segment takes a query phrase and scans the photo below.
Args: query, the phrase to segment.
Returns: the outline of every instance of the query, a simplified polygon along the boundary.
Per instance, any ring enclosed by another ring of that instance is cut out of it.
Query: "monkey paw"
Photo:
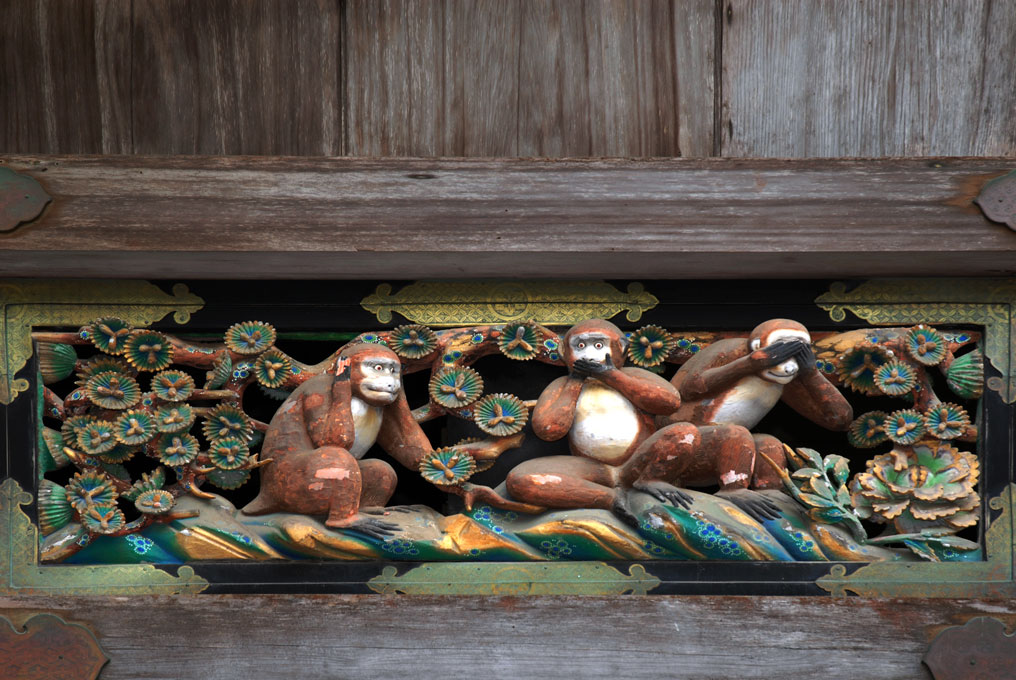
[[[667,482],[659,481],[650,481],[638,480],[631,487],[648,494],[661,502],[665,502],[669,501],[676,507],[690,508],[693,499],[691,495]]]
[[[618,489],[611,510],[620,520],[638,530],[640,526],[639,519],[630,507],[628,497],[625,491]]]
[[[412,509],[404,506],[384,506],[386,507],[366,508],[360,507],[360,513],[365,514],[379,516],[389,515],[391,512],[406,513],[410,513],[414,511]]]
[[[781,515],[779,507],[772,501],[760,493],[747,489],[732,489],[734,490],[718,491],[716,495],[734,504],[758,522],[780,519]]]
[[[339,520],[328,519],[325,523],[330,528],[342,529],[355,531],[377,539],[383,540],[391,536],[396,532],[401,531],[401,527],[395,524],[381,520],[359,515],[355,515],[351,517]]]

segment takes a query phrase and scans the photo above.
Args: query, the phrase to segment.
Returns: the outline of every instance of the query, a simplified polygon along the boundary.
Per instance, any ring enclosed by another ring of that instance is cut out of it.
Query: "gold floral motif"
[[[31,328],[41,326],[82,325],[102,316],[117,316],[135,325],[148,325],[173,312],[176,323],[188,323],[191,314],[203,306],[205,301],[191,293],[184,284],[174,285],[171,296],[151,283],[140,281],[101,281],[57,280],[35,281],[1,280],[0,285],[0,335],[6,339],[0,344],[0,403],[8,404],[29,387],[28,381],[14,377],[24,367],[32,355]]]
[[[461,326],[505,323],[520,320],[532,320],[545,325],[570,325],[589,318],[608,319],[626,310],[627,321],[637,321],[644,313],[657,305],[658,299],[636,282],[630,283],[625,294],[603,281],[547,281],[525,282],[503,281],[438,281],[413,283],[393,294],[391,284],[380,284],[375,292],[361,300],[361,307],[376,315],[380,323],[391,323],[393,310],[413,322],[435,326]]]
[[[976,324],[985,326],[983,343],[984,355],[1002,375],[987,380],[987,387],[999,393],[1007,404],[1016,402],[1016,318],[1012,311],[1016,301],[1016,278],[993,279],[885,279],[868,281],[849,291],[844,283],[836,283],[814,301],[836,321],[844,321],[846,310],[873,324],[880,325],[947,324]]]

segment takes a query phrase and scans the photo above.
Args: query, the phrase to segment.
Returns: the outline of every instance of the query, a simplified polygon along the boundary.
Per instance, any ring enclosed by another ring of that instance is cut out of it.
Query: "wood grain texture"
[[[133,152],[143,154],[219,154],[338,155],[343,154],[341,108],[341,9],[339,0],[211,0],[206,2],[171,0],[147,0],[135,3],[133,53]]]
[[[0,11],[0,149],[16,153],[129,153],[131,149],[130,96],[131,3],[119,0],[5,0]]]
[[[1011,0],[887,0],[867,3],[832,0],[727,0],[723,28],[723,156],[768,157],[1011,155],[1016,152],[1016,85],[1013,56],[1016,52],[1016,3]]]
[[[562,157],[706,155],[712,148],[713,1],[674,3],[660,0],[631,2],[617,0],[528,2],[450,0],[446,2],[370,2],[356,0],[346,3],[345,79],[349,154],[361,156],[534,156]]]
[[[39,219],[0,239],[0,265],[7,275],[55,275],[344,278],[493,276],[524,277],[811,277],[901,275],[1007,275],[1016,272],[1016,232],[987,220],[971,202],[986,181],[1013,168],[1013,159],[957,159],[893,161],[664,161],[386,160],[181,157],[130,157],[106,158],[10,156],[0,160],[40,181],[54,201]]]
[[[930,677],[920,662],[931,639],[946,626],[961,625],[974,616],[994,616],[1012,628],[1016,621],[1016,607],[1012,602],[965,600],[866,600],[862,599],[632,596],[607,598],[541,597],[275,596],[193,596],[132,598],[0,598],[0,614],[18,623],[35,611],[47,611],[92,628],[110,659],[101,676],[103,680],[276,679],[403,678],[646,678],[679,677],[683,679],[817,677],[827,680],[925,680]]]

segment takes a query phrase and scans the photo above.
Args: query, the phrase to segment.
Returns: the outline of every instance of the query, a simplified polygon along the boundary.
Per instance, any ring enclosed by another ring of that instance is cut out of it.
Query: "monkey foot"
[[[661,502],[665,502],[669,501],[676,507],[690,508],[693,501],[692,496],[684,491],[666,482],[660,481],[654,481],[638,480],[632,486],[632,488],[648,494]]]
[[[616,492],[616,496],[611,508],[612,513],[625,523],[636,529],[640,529],[640,523],[638,517],[632,509],[629,503],[628,495],[625,491],[618,489]]]
[[[781,517],[780,509],[772,500],[761,494],[748,489],[719,490],[716,495],[734,504],[755,520],[761,522],[768,520],[775,520]]]
[[[377,516],[382,516],[390,514],[391,512],[404,513],[406,514],[414,512],[412,509],[404,506],[386,506],[384,507],[367,508],[361,507],[360,510],[361,514],[365,514]]]
[[[369,517],[364,517],[358,514],[339,519],[329,518],[324,524],[331,528],[351,530],[382,540],[386,539],[401,529],[398,525]]]

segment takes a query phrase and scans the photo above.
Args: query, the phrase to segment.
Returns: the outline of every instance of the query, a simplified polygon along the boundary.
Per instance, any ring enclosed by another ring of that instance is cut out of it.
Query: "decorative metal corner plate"
[[[997,222],[1004,223],[1011,229],[1016,231],[1016,169],[1002,176],[988,181],[983,187],[981,192],[974,200],[988,219]]]
[[[597,596],[631,594],[644,595],[662,583],[660,579],[648,573],[641,564],[631,565],[627,575],[605,563],[587,562],[568,563],[429,563],[413,568],[399,576],[395,566],[385,567],[380,575],[369,580],[367,584],[372,591],[384,594],[401,593],[415,595],[576,595]]]
[[[160,320],[172,312],[177,323],[183,324],[205,303],[182,284],[174,285],[171,296],[149,282],[132,280],[123,281],[61,280],[43,281],[23,280],[0,280],[0,337],[5,338],[0,345],[0,403],[9,404],[29,386],[27,381],[15,379],[16,373],[24,367],[32,355],[31,329],[36,326],[63,325],[81,325],[104,315],[118,316],[133,324],[144,325]]]
[[[38,217],[52,198],[34,178],[15,172],[8,168],[0,167],[0,232],[10,232],[20,224],[30,222]]]
[[[496,324],[520,320],[532,320],[544,325],[570,325],[589,318],[609,319],[624,311],[628,321],[636,321],[660,302],[638,282],[630,282],[625,293],[602,281],[435,281],[413,283],[393,294],[391,285],[386,283],[378,286],[374,293],[360,301],[363,308],[376,315],[379,322],[390,323],[394,311],[413,322],[437,326]]]
[[[209,585],[208,581],[196,575],[190,566],[181,566],[176,576],[150,565],[68,566],[47,567],[39,566],[38,555],[39,543],[38,530],[20,506],[28,505],[34,500],[13,478],[0,482],[0,536],[8,537],[0,552],[0,594],[39,595],[84,595],[191,594],[201,592]]]
[[[10,620],[0,616],[0,666],[7,677],[23,680],[52,680],[56,678],[71,680],[95,680],[108,659],[91,630],[80,624],[67,622],[53,614],[43,613],[31,616],[20,631]]]
[[[990,617],[975,617],[964,625],[946,628],[931,643],[923,661],[931,671],[936,680],[964,680],[970,678],[1016,678],[1016,634],[1007,634],[1005,624],[1000,620]]]

